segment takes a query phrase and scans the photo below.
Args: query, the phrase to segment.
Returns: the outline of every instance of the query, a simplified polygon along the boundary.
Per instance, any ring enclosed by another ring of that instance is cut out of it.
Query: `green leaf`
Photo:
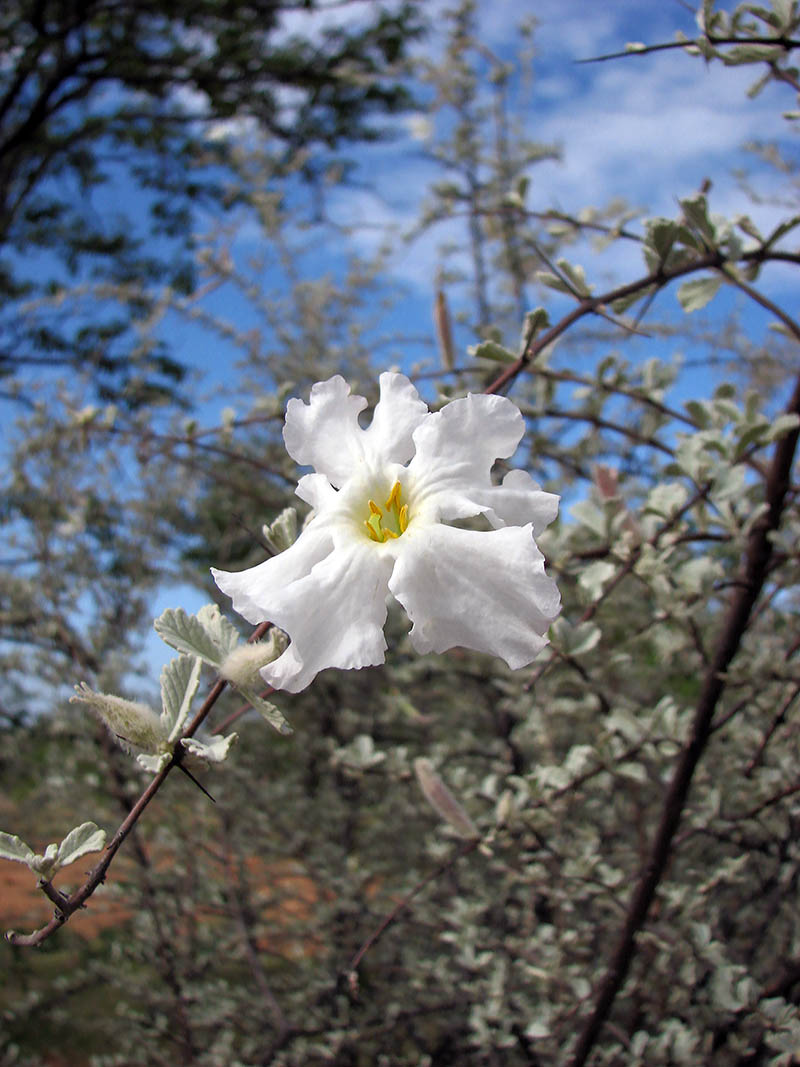
[[[536,336],[541,330],[550,326],[550,321],[547,311],[541,307],[537,307],[525,315],[522,332],[521,343],[523,350]]]
[[[219,735],[213,735],[203,740],[192,737],[182,739],[181,744],[190,754],[206,762],[220,763],[226,759],[231,747],[238,739],[238,735],[234,732],[227,736]]]
[[[69,865],[87,853],[100,851],[105,847],[106,839],[106,832],[98,827],[94,822],[88,821],[70,831],[61,843],[58,849],[57,862],[59,868]]]
[[[702,308],[708,304],[718,291],[722,283],[722,276],[711,276],[692,279],[682,284],[677,293],[678,299],[684,311],[688,313]]]
[[[217,604],[209,603],[199,609],[196,616],[198,620],[219,649],[223,658],[239,645],[241,639],[241,635],[234,625],[223,615]]]
[[[202,660],[196,656],[182,655],[168,662],[163,668],[160,677],[161,684],[162,706],[161,720],[170,742],[174,741],[184,725],[194,696],[198,687],[202,665]]]
[[[557,266],[565,277],[571,284],[571,291],[581,296],[590,296],[590,289],[586,282],[585,271],[581,266],[571,264],[565,259],[562,258],[557,261]]]
[[[688,225],[697,233],[710,242],[714,242],[716,238],[716,230],[708,215],[707,202],[706,197],[700,194],[679,200]]]
[[[783,46],[778,43],[774,45],[756,44],[738,45],[720,53],[723,64],[730,66],[741,65],[764,61],[769,62],[780,58],[784,53]]]
[[[469,354],[474,357],[490,360],[494,362],[509,364],[515,362],[518,357],[512,352],[503,346],[493,341],[485,341],[475,346],[471,346],[468,350]]]
[[[573,289],[561,278],[551,272],[545,271],[538,271],[534,274],[536,280],[547,287],[566,294],[574,295]]]
[[[159,618],[155,620],[154,627],[159,636],[169,645],[179,651],[199,658],[215,667],[219,667],[227,652],[223,652],[217,643],[197,617],[188,615],[182,608],[165,610]]]
[[[605,511],[588,499],[584,499],[575,503],[570,510],[572,515],[581,525],[585,526],[602,538],[607,537],[608,527],[608,520]]]
[[[589,595],[592,600],[596,600],[602,594],[605,584],[615,575],[617,568],[609,561],[598,560],[591,564],[582,571],[579,577],[579,584]]]
[[[7,833],[0,831],[0,858],[25,863],[27,864],[31,858],[35,855],[34,851],[17,836],[13,836]]]
[[[286,736],[293,734],[293,729],[277,707],[263,698],[255,691],[247,688],[237,687],[238,691],[267,722],[280,733]]]
[[[764,437],[765,441],[771,442],[795,429],[800,423],[800,417],[794,413],[785,413],[778,416],[772,423],[766,432]]]

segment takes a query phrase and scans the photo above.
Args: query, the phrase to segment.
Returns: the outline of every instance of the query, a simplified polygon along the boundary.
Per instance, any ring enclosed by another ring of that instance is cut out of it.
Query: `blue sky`
[[[537,16],[533,83],[516,82],[511,102],[531,138],[560,146],[561,159],[532,167],[528,207],[541,212],[552,208],[575,214],[588,206],[599,208],[619,199],[647,214],[677,215],[679,197],[694,193],[706,178],[713,178],[710,208],[728,217],[745,212],[767,230],[786,210],[767,202],[783,180],[742,147],[749,141],[782,141],[791,153],[794,129],[780,114],[795,105],[789,88],[771,85],[755,100],[746,99],[756,68],[729,68],[690,57],[679,50],[585,65],[576,61],[623,48],[628,41],[659,42],[672,40],[678,29],[689,35],[697,32],[693,16],[679,0],[618,0],[614,3],[586,4],[571,0],[537,0],[536,4],[497,0],[476,5],[480,38],[498,57],[511,58],[519,44],[518,21],[530,13]],[[401,297],[402,315],[386,315],[387,332],[401,323],[423,343],[407,346],[407,361],[434,357],[431,311],[442,246],[455,237],[464,241],[459,223],[441,223],[413,241],[406,240],[427,196],[430,183],[443,175],[427,158],[426,112],[392,121],[392,139],[382,144],[355,148],[348,154],[358,162],[357,186],[331,191],[326,204],[332,219],[346,229],[337,234],[335,250],[327,240],[302,265],[312,278],[335,268],[348,249],[369,256],[390,236],[393,251],[386,266],[386,281]],[[585,267],[589,280],[601,288],[643,273],[641,254],[633,243],[619,242],[599,255],[588,241],[569,247],[567,257]],[[221,350],[192,331],[175,334],[182,351],[217,376]],[[431,0],[424,6],[434,31],[418,48],[436,61],[443,49],[441,12],[448,6],[446,0]],[[244,226],[232,249],[244,258],[258,251],[261,238],[255,226]],[[317,23],[363,17],[365,4],[334,8]],[[734,172],[747,170],[765,202],[751,204]],[[230,292],[216,295],[216,305],[236,316],[246,315]],[[544,294],[552,319],[568,306],[566,300],[550,293]],[[787,290],[789,276],[775,269],[769,282],[775,293]],[[287,19],[287,32],[309,26],[300,12]],[[457,338],[460,351],[475,340],[463,329]],[[658,301],[662,314],[668,300],[678,310],[674,292]],[[718,296],[720,314],[732,305],[729,296]],[[460,293],[447,292],[455,311],[459,309]],[[278,279],[261,276],[267,288]]]
[[[742,148],[749,140],[780,141],[787,153],[796,155],[794,127],[780,116],[795,103],[787,87],[771,86],[754,101],[745,95],[755,76],[753,68],[728,68],[686,56],[680,50],[591,64],[576,61],[623,48],[630,41],[656,43],[673,39],[676,31],[695,34],[694,17],[679,0],[617,0],[613,3],[587,3],[576,0],[495,0],[477,5],[480,40],[499,57],[511,58],[520,39],[516,28],[521,17],[536,14],[534,80],[515,83],[514,104],[530,137],[559,145],[562,159],[533,167],[527,206],[540,212],[553,208],[571,214],[621,198],[644,213],[676,216],[679,197],[693,193],[706,178],[712,178],[711,208],[728,216],[746,212],[767,230],[787,210],[767,202],[782,179]],[[426,157],[425,112],[392,120],[393,139],[382,144],[354,148],[347,154],[358,161],[358,186],[331,191],[326,204],[331,217],[342,226],[335,245],[320,243],[303,258],[302,270],[315,279],[338,267],[347,250],[370,256],[389,234],[393,249],[386,266],[386,284],[398,296],[398,306],[378,325],[388,333],[399,327],[419,339],[405,350],[405,365],[427,359],[437,365],[431,314],[441,246],[454,236],[455,224],[441,224],[410,243],[405,237],[417,219],[431,181],[442,176]],[[180,317],[167,316],[163,328],[179,355],[202,375],[205,389],[231,383],[233,353],[211,332]],[[600,254],[586,241],[570,248],[567,254],[599,288],[646,273],[637,246],[622,241]],[[228,290],[220,290],[206,302],[239,328],[251,324],[251,311]],[[418,47],[435,60],[442,56],[441,15],[447,0],[430,0],[426,7],[434,32]],[[155,600],[154,613],[180,604],[192,611],[202,602],[194,592],[168,589]],[[231,248],[242,261],[261,250],[258,230],[252,224],[241,229]],[[201,422],[212,426],[231,399],[227,389],[204,404]],[[766,201],[752,205],[734,172],[745,168]],[[366,5],[335,8],[316,22],[362,18]],[[540,295],[554,321],[569,306],[566,298],[548,292]],[[788,275],[775,270],[769,279],[772,295],[788,294]],[[156,667],[170,656],[154,637],[147,650],[148,661]],[[722,293],[711,307],[710,315],[723,316],[735,302],[735,295]],[[214,136],[237,135],[247,141],[247,127],[218,126]],[[766,326],[761,313],[746,317],[746,328],[760,335]],[[282,279],[265,272],[259,276],[265,292],[281,288]],[[659,313],[679,309],[673,290],[659,299]],[[459,357],[474,340],[463,327],[457,335]],[[286,32],[309,25],[300,12],[287,19]],[[456,312],[461,298],[456,290],[448,294]],[[662,345],[655,354],[670,354]]]

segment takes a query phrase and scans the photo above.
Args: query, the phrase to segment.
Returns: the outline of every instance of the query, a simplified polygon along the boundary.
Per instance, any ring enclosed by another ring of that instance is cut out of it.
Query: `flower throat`
[[[408,527],[408,505],[402,503],[402,492],[400,483],[396,481],[382,511],[372,498],[368,501],[370,514],[364,523],[369,537],[374,542],[383,543],[390,539],[397,539]]]

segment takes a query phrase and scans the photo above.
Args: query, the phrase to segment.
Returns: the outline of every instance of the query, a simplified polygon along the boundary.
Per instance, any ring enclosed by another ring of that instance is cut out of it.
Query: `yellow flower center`
[[[383,543],[390,539],[397,539],[408,527],[408,505],[402,503],[402,491],[400,483],[396,481],[386,502],[383,510],[370,498],[369,503],[369,516],[364,523],[369,537],[373,542]]]

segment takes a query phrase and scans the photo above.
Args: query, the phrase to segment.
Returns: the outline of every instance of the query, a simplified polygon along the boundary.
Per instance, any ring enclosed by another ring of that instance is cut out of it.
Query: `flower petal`
[[[555,582],[544,574],[544,560],[533,539],[531,525],[482,532],[435,525],[410,538],[400,553],[388,586],[414,623],[409,636],[417,652],[443,652],[458,645],[499,655],[514,669],[528,664],[547,643],[545,633],[560,611],[560,598]]]
[[[430,415],[428,408],[409,379],[402,374],[385,372],[380,375],[380,399],[375,408],[372,423],[364,433],[364,444],[372,461],[382,466],[393,462],[404,464],[410,460],[414,453],[413,433]]]
[[[543,491],[525,470],[515,469],[508,472],[504,478],[501,486],[494,486],[489,489],[475,491],[471,494],[475,500],[486,505],[486,516],[494,528],[508,526],[521,526],[532,522],[534,537],[538,536],[556,517],[560,498],[554,494]]]
[[[282,595],[286,588],[311,572],[312,568],[332,551],[333,545],[328,530],[312,523],[288,549],[256,566],[240,572],[228,572],[211,568],[214,580],[223,593],[231,597],[235,611],[253,624],[265,621],[278,622],[270,612],[270,605],[277,596]]]
[[[329,509],[339,503],[339,494],[333,487],[326,476],[322,474],[307,474],[300,478],[295,493],[300,499],[309,504],[316,513]]]
[[[407,463],[414,451],[412,433],[429,415],[427,407],[408,378],[399,373],[385,373],[380,376],[380,399],[375,409],[371,425],[365,430],[360,427],[358,417],[368,403],[363,397],[350,395],[350,387],[340,375],[312,387],[309,404],[295,398],[289,401],[283,434],[288,453],[300,464],[313,466],[318,473],[326,476],[333,486],[340,488],[346,480],[365,466],[375,470],[391,463]]]
[[[363,543],[340,547],[315,565],[311,573],[293,582],[271,599],[264,612],[291,637],[291,643],[281,657],[261,669],[261,676],[274,688],[297,692],[308,686],[318,672],[328,667],[357,668],[383,663],[386,646],[383,631],[386,615],[386,597],[394,558],[365,539]]]
[[[466,398],[453,401],[424,421],[413,433],[416,452],[408,467],[409,479],[416,506],[425,510],[432,509],[435,517],[447,519],[463,518],[486,510],[486,506],[476,500],[475,489],[491,487],[490,471],[496,459],[509,457],[514,453],[524,432],[524,421],[518,408],[506,397],[469,394]]]
[[[325,382],[317,383],[312,387],[309,405],[296,398],[288,402],[283,435],[287,450],[299,465],[312,465],[318,473],[325,475],[334,486],[340,487],[363,457],[361,440],[363,433],[358,423],[358,415],[367,405],[366,398],[350,395],[350,387],[342,377],[337,375]]]

